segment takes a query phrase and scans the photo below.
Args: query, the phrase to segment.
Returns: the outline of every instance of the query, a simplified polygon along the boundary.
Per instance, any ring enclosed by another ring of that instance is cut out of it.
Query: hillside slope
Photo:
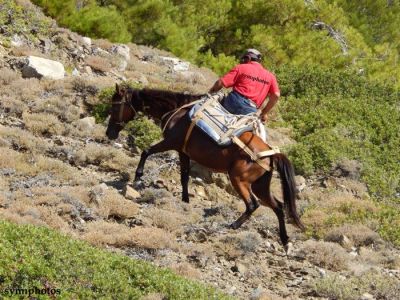
[[[358,165],[353,161],[338,166],[336,172],[313,175],[306,178],[298,177],[299,207],[308,229],[306,235],[287,225],[296,249],[287,257],[278,241],[276,216],[269,210],[261,207],[239,231],[228,230],[227,225],[244,209],[242,201],[232,194],[225,175],[210,177],[209,173],[194,165],[190,184],[191,204],[181,203],[177,153],[166,153],[152,157],[147,163],[143,189],[136,191],[130,186],[139,157],[137,148],[126,131],[116,144],[106,140],[104,123],[95,123],[92,116],[108,97],[116,83],[126,79],[135,85],[161,88],[192,93],[205,92],[217,77],[214,73],[181,60],[164,51],[133,44],[114,44],[104,40],[91,40],[59,27],[28,1],[7,1],[0,4],[0,187],[0,217],[11,222],[49,227],[102,248],[113,250],[130,257],[172,269],[176,273],[212,285],[239,299],[358,299],[362,296],[379,299],[395,299],[400,297],[400,251],[389,240],[395,241],[398,228],[398,210],[388,209],[373,201],[364,183],[360,182]],[[62,62],[67,76],[58,80],[22,77],[28,56],[38,56]],[[274,143],[283,146],[293,142],[290,129],[278,126],[280,118],[278,114],[276,127],[269,131]],[[280,194],[278,181],[276,177],[273,182],[275,194]],[[168,295],[153,295],[153,299],[162,299]]]

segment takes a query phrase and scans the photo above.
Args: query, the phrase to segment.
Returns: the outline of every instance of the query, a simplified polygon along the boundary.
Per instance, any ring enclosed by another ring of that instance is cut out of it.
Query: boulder
[[[75,122],[76,126],[81,130],[89,130],[93,128],[95,126],[96,122],[94,117],[87,117],[80,119],[76,121]]]
[[[128,46],[121,44],[119,45],[115,45],[111,48],[111,52],[114,53],[115,53],[121,56],[127,61],[131,60],[130,59],[130,48]]]
[[[91,47],[92,43],[92,42],[91,38],[87,37],[82,37],[81,40],[83,45],[89,48]]]
[[[181,72],[188,71],[190,66],[189,62],[183,61],[177,58],[169,57],[165,57],[161,56],[160,58],[166,63],[172,65],[174,71]]]
[[[65,74],[64,66],[59,62],[42,58],[40,57],[30,56],[26,58],[24,67],[22,69],[22,73],[23,77],[28,78],[32,78],[32,77],[41,79],[42,78],[55,79],[53,80],[63,79]]]
[[[133,200],[134,200],[141,197],[140,193],[133,188],[127,185],[126,185],[124,189],[123,193],[126,199]]]

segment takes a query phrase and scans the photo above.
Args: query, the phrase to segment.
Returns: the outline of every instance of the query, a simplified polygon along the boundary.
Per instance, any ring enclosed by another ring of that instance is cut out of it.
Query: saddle
[[[198,103],[192,107],[188,113],[188,115],[192,122],[220,146],[228,146],[232,144],[232,137],[239,136],[243,133],[249,131],[254,131],[256,123],[258,122],[258,117],[256,113],[249,115],[235,115],[230,113],[222,106],[220,102],[225,96],[223,93],[217,93],[205,97]]]
[[[228,146],[233,143],[237,145],[249,155],[252,160],[256,162],[266,170],[270,170],[269,164],[263,161],[263,159],[281,151],[279,149],[271,147],[271,150],[255,153],[239,139],[240,135],[247,131],[254,132],[257,136],[260,125],[262,126],[258,113],[246,115],[235,115],[228,112],[219,102],[226,96],[221,92],[215,94],[206,96],[193,106],[188,113],[191,123],[186,134],[183,148],[183,152],[186,152],[186,145],[194,126],[198,127],[220,146]]]

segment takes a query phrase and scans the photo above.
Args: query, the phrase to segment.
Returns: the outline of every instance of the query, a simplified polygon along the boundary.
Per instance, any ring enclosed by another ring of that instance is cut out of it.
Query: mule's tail
[[[284,204],[290,216],[293,220],[296,226],[302,230],[306,230],[300,219],[297,213],[295,200],[296,196],[296,191],[295,176],[293,167],[291,163],[285,155],[280,153],[276,153],[272,157],[280,177],[281,182],[283,189]]]

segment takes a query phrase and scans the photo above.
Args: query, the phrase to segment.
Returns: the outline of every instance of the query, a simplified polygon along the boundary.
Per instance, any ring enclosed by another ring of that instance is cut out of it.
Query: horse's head
[[[114,139],[118,138],[119,132],[123,129],[127,122],[128,122],[134,118],[136,114],[136,111],[133,104],[133,96],[135,92],[133,89],[127,87],[123,87],[116,84],[116,90],[112,98],[110,118],[106,132],[106,134],[109,139]]]

